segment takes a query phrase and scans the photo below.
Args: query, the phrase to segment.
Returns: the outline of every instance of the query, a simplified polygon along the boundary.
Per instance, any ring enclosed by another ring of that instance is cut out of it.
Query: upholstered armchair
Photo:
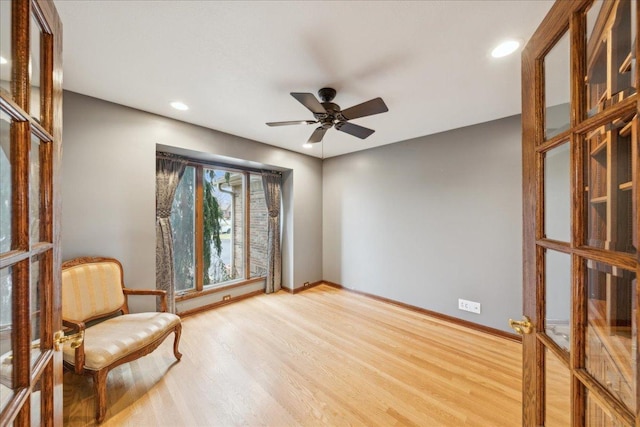
[[[175,333],[173,349],[176,359],[180,360],[181,356],[178,347],[182,328],[180,318],[174,314],[162,312],[129,313],[127,299],[128,295],[149,295],[161,298],[163,311],[166,311],[166,292],[162,290],[146,290],[128,289],[124,287],[122,264],[114,258],[92,257],[83,257],[64,262],[62,266],[62,310],[63,324],[71,333],[84,334],[83,339],[69,342],[64,345],[63,351],[64,367],[78,374],[87,375],[93,377],[96,399],[96,418],[98,422],[103,422],[106,412],[106,389],[108,372],[119,365],[132,361],[150,353],[158,347],[169,334]]]

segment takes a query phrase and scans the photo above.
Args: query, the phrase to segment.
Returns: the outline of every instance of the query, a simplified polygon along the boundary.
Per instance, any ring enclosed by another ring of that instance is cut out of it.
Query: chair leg
[[[97,423],[103,423],[106,413],[106,403],[107,393],[106,388],[108,369],[103,369],[98,371],[93,375],[94,385],[96,397],[96,417]]]
[[[174,354],[177,360],[180,360],[182,356],[178,349],[181,335],[182,326],[183,325],[179,324],[175,327],[175,335],[174,344],[173,348]]]

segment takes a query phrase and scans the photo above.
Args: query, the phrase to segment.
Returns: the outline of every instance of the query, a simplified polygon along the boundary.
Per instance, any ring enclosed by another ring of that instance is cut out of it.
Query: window
[[[195,288],[195,191],[196,187],[195,176],[195,168],[191,166],[187,166],[177,188],[174,198],[170,220],[172,229],[174,252],[175,290],[179,292],[186,290]]]
[[[261,175],[257,173],[195,163],[191,163],[186,167],[174,197],[171,218],[174,248],[175,289],[178,294],[218,287],[266,276],[267,221],[268,217]]]

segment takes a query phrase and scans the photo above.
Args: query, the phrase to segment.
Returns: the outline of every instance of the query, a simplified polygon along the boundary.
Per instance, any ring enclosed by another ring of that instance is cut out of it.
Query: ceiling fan
[[[327,130],[334,126],[338,130],[362,139],[366,138],[375,132],[374,130],[348,122],[349,120],[381,113],[388,111],[388,108],[381,98],[376,98],[343,110],[340,109],[340,106],[332,102],[336,94],[336,90],[332,88],[322,88],[317,92],[322,102],[319,102],[312,93],[302,93],[292,92],[291,95],[313,113],[316,120],[301,120],[295,121],[273,122],[265,123],[269,126],[280,126],[302,124],[321,124],[314,131],[307,142],[308,144],[321,142]]]

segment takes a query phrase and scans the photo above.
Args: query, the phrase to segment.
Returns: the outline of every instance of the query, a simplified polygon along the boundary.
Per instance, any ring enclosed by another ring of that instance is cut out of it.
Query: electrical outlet
[[[458,299],[458,308],[461,310],[479,314],[481,313],[481,305],[480,303],[462,299]]]
[[[231,296],[232,295],[224,295],[222,299],[224,301],[230,300]]]
[[[304,282],[303,286],[305,287],[309,286],[309,282]]]

